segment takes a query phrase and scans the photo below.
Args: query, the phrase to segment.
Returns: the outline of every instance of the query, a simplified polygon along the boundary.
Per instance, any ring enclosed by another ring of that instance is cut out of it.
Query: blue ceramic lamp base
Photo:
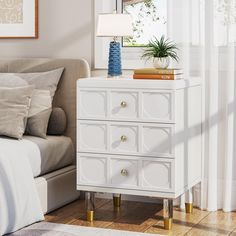
[[[121,57],[121,50],[120,43],[115,41],[114,41],[110,43],[109,56],[108,74],[109,77],[118,77],[122,75]]]

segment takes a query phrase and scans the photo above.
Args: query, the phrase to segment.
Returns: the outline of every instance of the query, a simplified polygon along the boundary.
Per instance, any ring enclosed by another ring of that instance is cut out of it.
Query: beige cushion
[[[10,88],[0,87],[0,135],[8,136],[14,138],[21,139],[25,130],[25,120],[28,115],[28,114],[30,103],[31,95],[32,97],[33,87],[31,86],[26,86],[28,87]]]
[[[28,117],[30,117],[34,116],[43,111],[48,109],[52,108],[52,102],[49,90],[41,90],[35,89],[32,96],[30,108]]]
[[[31,103],[29,111],[28,119],[27,120],[26,133],[30,135],[39,137],[43,138],[47,139],[46,138],[48,123],[52,108],[52,101],[49,90],[41,90],[35,89],[32,96]]]
[[[27,119],[26,134],[32,135],[33,136],[40,137],[46,139],[47,130],[49,118],[51,113],[51,107],[50,109],[44,110],[31,117]]]
[[[53,98],[54,95],[57,88],[57,86],[63,72],[64,68],[60,68],[55,70],[45,72],[31,73],[0,73],[0,80],[8,75],[10,80],[11,78],[11,76],[16,77],[18,77],[24,80],[27,84],[32,85],[36,88],[35,89],[45,90],[49,90],[52,98]]]
[[[47,134],[52,135],[63,135],[65,132],[67,125],[67,120],[66,115],[63,109],[61,108],[53,108],[52,111],[49,121],[48,127]]]
[[[60,68],[55,70],[45,72],[33,73],[17,73],[13,75],[18,76],[26,81],[29,85],[33,85],[35,88],[36,89],[45,90],[49,90],[51,95],[52,99],[55,94],[57,87],[59,81],[63,72],[64,68]]]
[[[23,79],[18,76],[11,74],[3,74],[1,75],[0,73],[0,87],[23,87],[28,85],[28,83]]]
[[[0,73],[0,84],[8,86],[6,87],[11,87],[15,85],[22,86],[26,84],[31,85],[35,87],[33,94],[29,112],[29,117],[28,117],[26,130],[28,134],[44,138],[46,138],[46,134],[48,125],[48,121],[51,113],[52,103],[53,97],[57,88],[57,85],[63,72],[64,68],[60,68],[58,69],[46,72],[34,73]]]

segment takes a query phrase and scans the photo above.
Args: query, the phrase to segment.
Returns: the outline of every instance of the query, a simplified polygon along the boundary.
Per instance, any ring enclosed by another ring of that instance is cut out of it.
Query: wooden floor
[[[236,236],[236,212],[230,213],[224,213],[221,211],[211,213],[194,209],[194,213],[191,215],[185,213],[176,208],[174,212],[174,221],[173,230],[169,232],[163,229],[162,214],[162,206],[158,204],[123,201],[120,211],[114,211],[112,201],[104,199],[96,199],[96,215],[94,223],[90,223],[85,220],[84,201],[82,200],[77,201],[46,216],[46,221],[50,222],[74,225],[105,228],[150,233],[165,235],[194,235],[201,236],[224,235]]]

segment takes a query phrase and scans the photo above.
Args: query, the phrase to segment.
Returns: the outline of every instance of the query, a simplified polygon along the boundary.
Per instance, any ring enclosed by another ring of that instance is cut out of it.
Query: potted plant
[[[179,58],[176,51],[178,50],[177,45],[167,39],[163,36],[159,40],[155,37],[151,40],[149,42],[146,49],[144,51],[142,58],[146,58],[147,60],[152,59],[153,59],[153,66],[156,68],[160,68],[164,69],[168,67],[170,62],[170,58],[175,59],[173,60],[177,61],[180,59]]]

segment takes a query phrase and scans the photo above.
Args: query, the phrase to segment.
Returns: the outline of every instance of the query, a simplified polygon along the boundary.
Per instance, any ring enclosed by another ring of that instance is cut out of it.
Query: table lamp
[[[97,32],[97,36],[100,37],[113,37],[113,41],[111,43],[110,41],[109,58],[108,73],[108,77],[118,77],[122,75],[121,56],[121,48],[120,44],[117,40],[118,37],[122,37],[133,36],[133,32],[132,19],[130,15],[128,14],[120,14],[114,13],[112,14],[100,14],[98,18]]]

